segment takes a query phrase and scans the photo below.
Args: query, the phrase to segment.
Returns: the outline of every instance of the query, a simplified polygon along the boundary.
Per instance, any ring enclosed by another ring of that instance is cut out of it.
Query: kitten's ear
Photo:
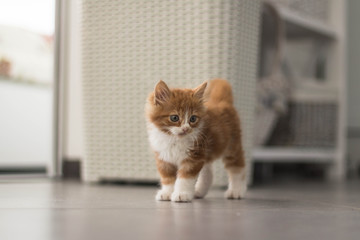
[[[202,83],[200,86],[196,87],[193,91],[194,91],[194,96],[200,99],[203,99],[205,90],[207,86],[207,82]]]
[[[171,93],[171,92],[166,83],[161,80],[160,80],[155,87],[155,91],[154,92],[155,96],[154,101],[155,101],[155,105],[161,104],[165,102],[170,99]]]

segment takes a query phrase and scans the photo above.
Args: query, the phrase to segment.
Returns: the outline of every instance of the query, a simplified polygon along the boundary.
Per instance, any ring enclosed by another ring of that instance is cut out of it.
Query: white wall
[[[53,108],[53,96],[52,89],[47,86],[32,85],[4,80],[0,80],[0,110],[1,114],[0,121],[0,167],[45,167],[50,165],[50,161],[53,157],[52,139],[53,137],[53,116],[52,112]]]
[[[20,168],[33,167],[46,167],[52,165],[53,157],[53,92],[52,88],[53,76],[53,51],[43,45],[45,40],[39,34],[51,36],[54,34],[55,20],[55,0],[0,0],[0,25],[2,25],[0,50],[1,54],[0,59],[4,56],[13,63],[10,77],[19,81],[11,81],[11,79],[0,79],[0,167]],[[20,80],[36,82],[46,84],[29,84],[20,82]]]
[[[4,25],[20,27],[37,33],[49,35],[53,35],[54,31],[55,23],[55,0],[33,0],[31,1],[27,0],[0,0],[0,23]]]
[[[84,149],[83,144],[83,137],[82,130],[83,126],[82,117],[83,114],[82,109],[82,99],[81,76],[81,7],[81,0],[67,0],[65,1],[67,11],[66,28],[67,29],[66,36],[65,50],[66,52],[66,63],[65,70],[66,68],[65,79],[65,102],[64,131],[63,156],[68,160],[82,159]]]

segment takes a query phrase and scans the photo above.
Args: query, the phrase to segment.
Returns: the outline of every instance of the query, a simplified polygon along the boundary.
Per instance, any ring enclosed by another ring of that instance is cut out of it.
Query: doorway
[[[56,0],[38,0],[34,1],[20,0],[0,0],[0,19],[0,176],[19,174],[45,174],[53,171],[56,134],[54,120],[54,98],[56,82],[54,77],[55,63],[55,34]]]

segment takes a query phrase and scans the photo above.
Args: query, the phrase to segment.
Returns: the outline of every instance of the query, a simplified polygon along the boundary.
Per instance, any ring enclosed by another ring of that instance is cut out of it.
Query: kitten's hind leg
[[[195,186],[195,198],[204,198],[208,191],[211,186],[213,178],[212,164],[210,163],[206,163],[201,170]]]
[[[227,191],[225,193],[225,197],[229,199],[240,199],[244,197],[247,189],[246,173],[245,166],[245,161],[244,159],[242,150],[240,151],[236,151],[236,154],[228,156],[227,156],[223,159],[228,175],[229,182]]]
[[[240,199],[244,197],[247,190],[247,185],[245,171],[245,167],[237,169],[229,169],[228,171],[229,179],[229,183],[227,191],[225,193],[225,197],[229,199]]]

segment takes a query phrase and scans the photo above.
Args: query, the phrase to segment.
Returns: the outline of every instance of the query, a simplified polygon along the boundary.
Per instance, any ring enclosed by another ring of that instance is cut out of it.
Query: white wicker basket
[[[83,1],[83,78],[85,117],[85,157],[82,172],[83,180],[88,181],[98,181],[104,179],[153,181],[158,179],[153,155],[148,145],[144,114],[144,108],[146,97],[160,78],[173,87],[193,87],[204,81],[218,77],[227,79],[232,83],[237,108],[241,115],[246,158],[250,161],[252,142],[252,130],[256,73],[260,4],[259,0],[188,1],[146,0],[110,0],[106,1]],[[220,161],[215,168],[215,184],[224,185],[227,179]]]
[[[268,146],[287,147],[306,147],[326,149],[331,149],[336,146],[337,132],[338,107],[335,103],[317,102],[297,102],[291,101],[289,105],[289,110],[287,114],[281,117],[268,142]]]

